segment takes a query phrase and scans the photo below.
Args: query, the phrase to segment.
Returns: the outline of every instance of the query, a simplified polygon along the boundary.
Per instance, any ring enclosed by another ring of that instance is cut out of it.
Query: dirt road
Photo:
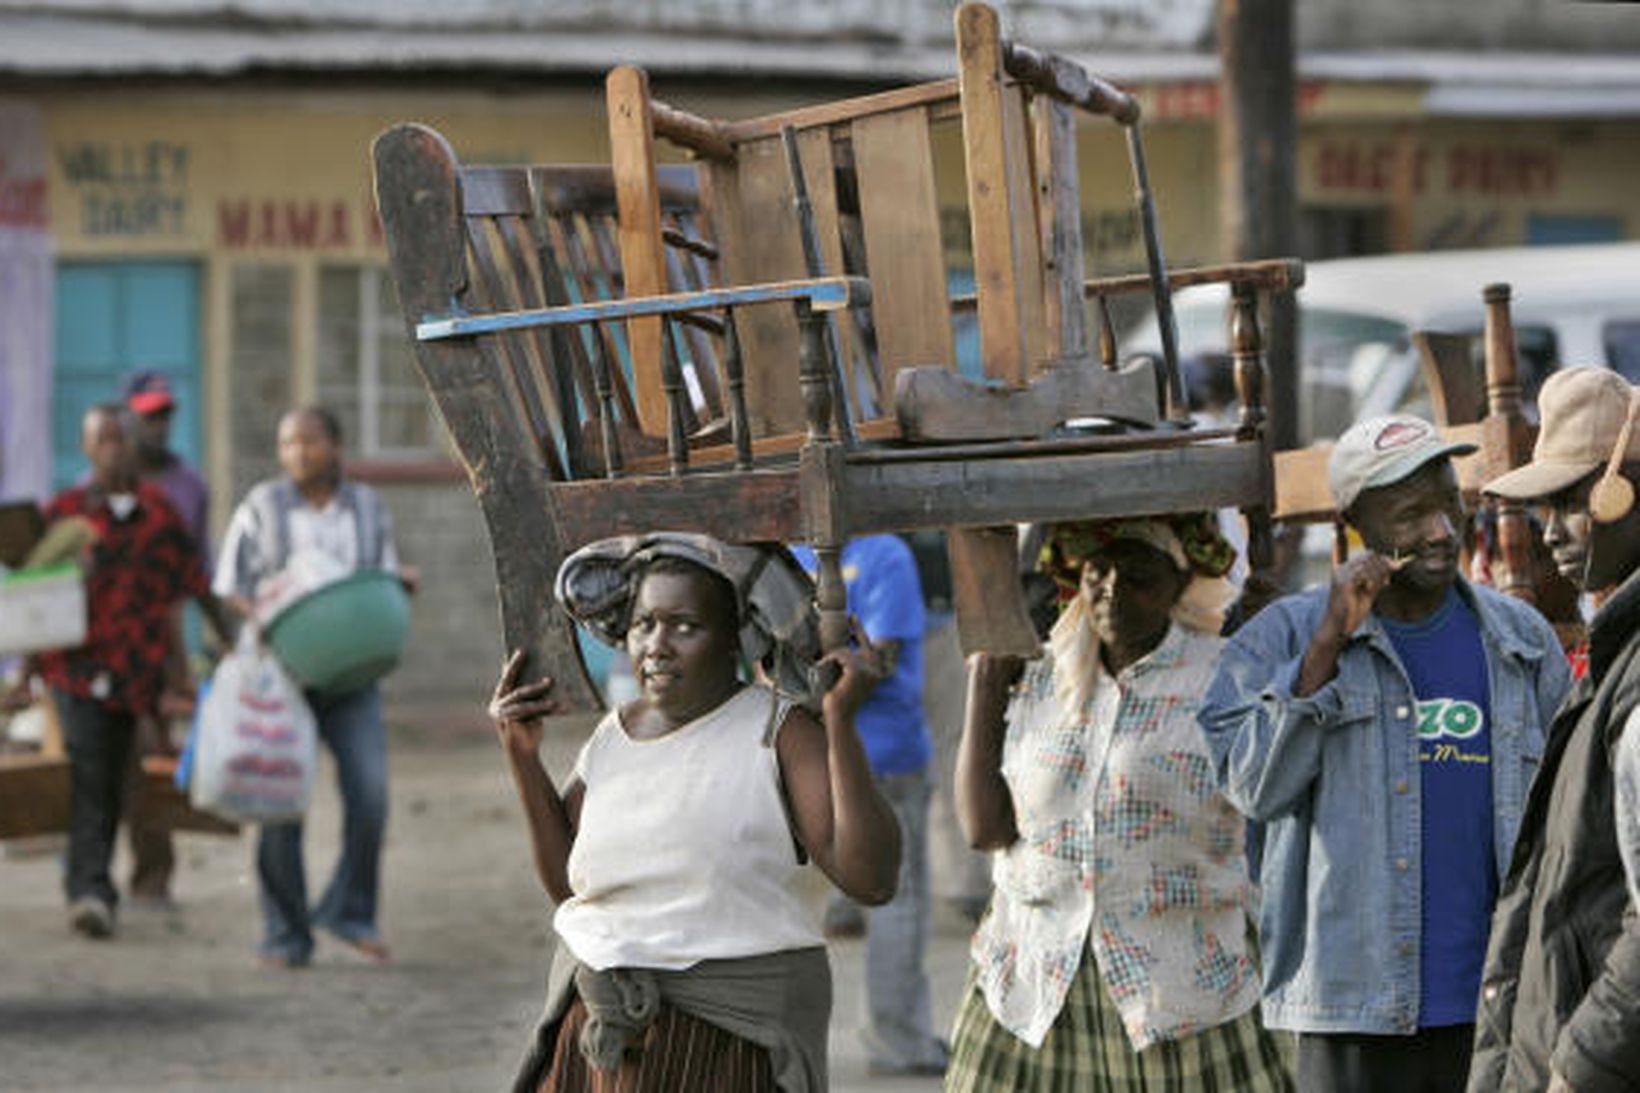
[[[185,836],[179,841],[178,914],[125,913],[116,941],[96,944],[73,936],[66,928],[54,855],[0,858],[0,1090],[110,1090],[140,1093],[272,1093],[276,1091],[477,1091],[503,1088],[537,1008],[550,951],[547,906],[532,874],[512,792],[493,743],[478,733],[451,740],[395,740],[382,924],[398,959],[385,969],[366,965],[323,937],[311,969],[274,973],[256,968],[251,957],[259,930],[250,840]],[[885,1093],[934,1090],[937,1081],[868,1080],[851,1030],[859,1023],[863,945],[850,942],[833,949],[837,1004],[832,1035],[833,1089]],[[948,1028],[963,974],[966,933],[961,921],[941,910],[931,953],[937,1023]],[[328,767],[322,771],[308,838],[310,883],[322,883],[334,858],[338,818]],[[555,774],[567,768],[575,745],[573,732],[556,734],[547,754]]]

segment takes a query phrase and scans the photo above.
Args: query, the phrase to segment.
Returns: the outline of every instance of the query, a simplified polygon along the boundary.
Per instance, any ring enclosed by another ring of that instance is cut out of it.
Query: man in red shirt
[[[32,668],[49,687],[64,732],[71,765],[71,813],[66,885],[71,927],[90,938],[111,936],[118,897],[110,875],[110,864],[138,717],[153,715],[168,684],[185,689],[187,680],[166,678],[173,606],[189,596],[211,599],[196,544],[162,490],[138,481],[127,430],[118,406],[98,406],[87,412],[82,423],[82,447],[92,467],[89,481],[59,493],[46,508],[47,520],[82,518],[96,534],[84,554],[88,625],[86,642],[77,648],[37,654]],[[218,623],[222,617],[211,600],[206,612]]]

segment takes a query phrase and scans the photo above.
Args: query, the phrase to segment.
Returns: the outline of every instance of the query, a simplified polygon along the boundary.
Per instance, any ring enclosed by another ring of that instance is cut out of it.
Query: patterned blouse
[[[1083,701],[1064,701],[1065,686],[1056,687],[1052,654],[1029,665],[1009,704],[1002,772],[1012,797],[1020,840],[994,857],[992,906],[971,944],[980,987],[997,1022],[1037,1048],[1060,1012],[1087,939],[1135,1051],[1236,1018],[1259,1001],[1259,977],[1247,936],[1250,890],[1244,855],[1244,821],[1218,792],[1208,746],[1194,714],[1213,672],[1222,640],[1174,625],[1158,647],[1113,680],[1099,667]]]

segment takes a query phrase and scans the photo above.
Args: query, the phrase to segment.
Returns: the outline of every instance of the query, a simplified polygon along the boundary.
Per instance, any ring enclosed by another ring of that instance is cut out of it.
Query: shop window
[[[328,267],[320,270],[317,354],[317,400],[335,412],[343,425],[351,454],[366,460],[423,460],[444,455],[443,438],[428,393],[414,366],[411,345],[389,276],[377,267]]]
[[[277,421],[282,410],[291,404],[294,351],[291,324],[294,294],[292,270],[284,264],[236,263],[231,273],[231,301],[232,451],[233,494],[237,498],[259,480],[279,473],[276,454]]]

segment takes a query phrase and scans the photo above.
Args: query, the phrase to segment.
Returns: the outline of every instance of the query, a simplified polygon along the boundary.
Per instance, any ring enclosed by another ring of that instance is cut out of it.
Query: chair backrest
[[[615,189],[611,169],[602,165],[560,165],[528,167],[458,166],[466,268],[465,309],[476,312],[512,311],[616,298],[627,292],[617,240]],[[630,348],[618,323],[582,327],[507,331],[483,339],[508,384],[520,427],[535,440],[539,458],[553,480],[581,479],[601,473],[598,436],[582,427],[599,400],[599,372],[606,369],[626,448],[635,454],[660,450],[639,437]],[[664,292],[700,288],[712,283],[712,247],[700,239],[698,188],[692,167],[661,168],[656,192]],[[691,432],[723,416],[714,342],[699,328],[686,326],[675,332],[674,346],[688,379]]]
[[[1053,82],[1059,64],[1081,79],[1081,107],[1137,111],[1131,100],[1059,61],[1014,46],[1002,39],[994,10],[968,3],[957,12],[958,77],[734,122],[703,119],[654,100],[642,69],[617,67],[605,81],[623,260],[632,296],[662,292],[666,274],[658,210],[657,135],[693,152],[701,172],[702,193],[726,284],[770,283],[813,276],[782,134],[789,127],[796,135],[819,263],[826,274],[863,275],[871,284],[870,312],[835,319],[832,339],[849,419],[868,434],[891,435],[896,374],[913,366],[957,366],[951,295],[954,275],[973,273],[982,363],[987,378],[1017,388],[1045,365],[1087,355],[1073,105],[1036,89]],[[797,430],[803,423],[803,403],[794,375],[800,334],[790,308],[750,309],[740,323],[753,432],[761,436]],[[629,319],[640,423],[653,436],[664,431],[660,319]],[[961,192],[965,184],[973,269],[953,269],[941,225],[941,197]],[[1009,74],[1023,57],[1038,66],[1036,83]],[[951,154],[961,141],[961,181]]]

